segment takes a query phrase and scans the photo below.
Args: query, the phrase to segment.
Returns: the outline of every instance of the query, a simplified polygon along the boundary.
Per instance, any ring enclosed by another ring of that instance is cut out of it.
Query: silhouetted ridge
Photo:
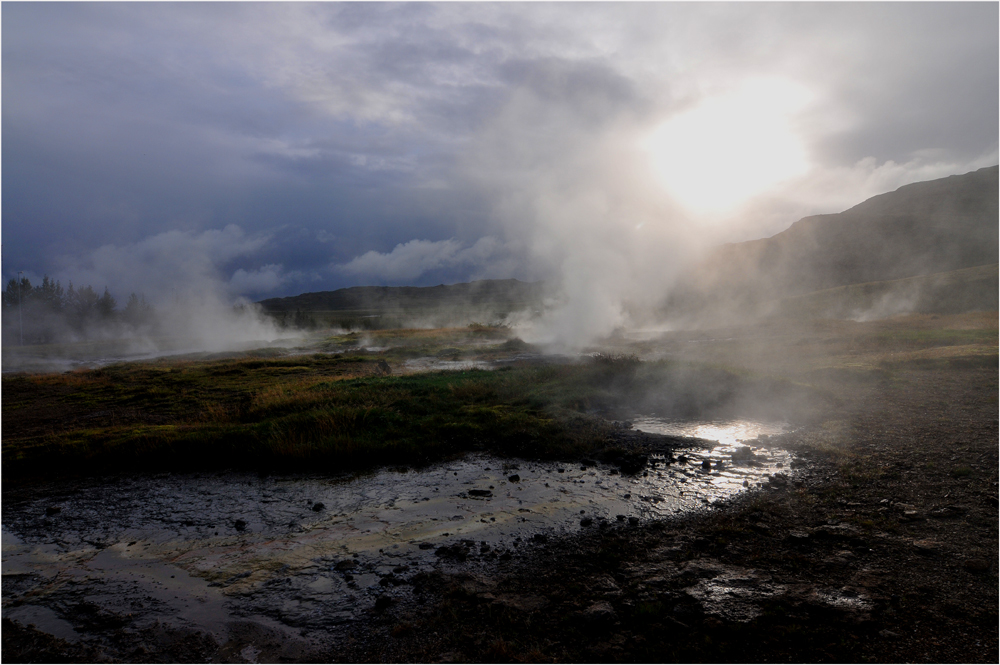
[[[896,280],[998,263],[998,169],[997,165],[966,174],[903,186],[892,192],[876,196],[841,213],[805,217],[774,237],[722,246],[688,274],[670,299],[669,308],[689,310],[709,306],[736,308],[848,285]]]
[[[352,287],[330,291],[313,292],[290,297],[265,299],[259,303],[267,312],[312,311],[342,311],[349,310],[382,311],[421,309],[494,308],[513,310],[533,306],[541,301],[542,283],[528,283],[513,279],[500,280],[483,280],[457,284],[428,287],[400,287],[372,286]]]

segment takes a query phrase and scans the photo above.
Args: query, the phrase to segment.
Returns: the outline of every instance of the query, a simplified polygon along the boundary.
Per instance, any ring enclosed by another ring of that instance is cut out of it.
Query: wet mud
[[[412,601],[426,575],[487,573],[560,538],[614,526],[626,528],[668,517],[704,510],[741,492],[774,483],[794,482],[790,452],[767,447],[768,435],[780,433],[787,426],[749,421],[679,422],[636,417],[637,430],[715,440],[688,438],[692,445],[652,457],[643,471],[630,475],[595,461],[555,464],[477,455],[418,469],[393,468],[362,475],[329,476],[228,473],[138,475],[38,486],[3,493],[3,617],[69,642],[123,657],[116,644],[148,641],[150,634],[197,636],[213,654],[227,644],[236,660],[303,656],[328,650],[352,625],[391,603]],[[269,652],[259,650],[264,642],[275,645]]]

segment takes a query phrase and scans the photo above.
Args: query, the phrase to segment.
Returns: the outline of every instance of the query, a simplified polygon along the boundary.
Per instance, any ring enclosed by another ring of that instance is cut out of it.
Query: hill
[[[543,283],[530,283],[512,279],[501,280],[482,280],[465,283],[427,287],[412,287],[360,286],[328,291],[306,293],[290,297],[266,299],[259,302],[264,311],[280,319],[293,315],[320,324],[374,328],[393,327],[418,323],[422,325],[459,325],[473,321],[496,322],[516,312],[536,310],[542,306]]]
[[[774,309],[774,302],[852,285],[884,283],[998,264],[998,167],[994,166],[962,175],[912,184],[872,198],[841,213],[805,217],[784,231],[769,238],[722,246],[687,274],[669,298],[666,309],[676,314],[710,313],[714,315],[760,313]],[[974,308],[991,303],[996,310],[996,284],[983,293],[984,282],[959,278],[949,283],[975,284],[980,293],[965,297]],[[890,293],[892,284],[867,289]],[[905,284],[910,291],[919,281]],[[842,294],[857,296],[857,289]]]

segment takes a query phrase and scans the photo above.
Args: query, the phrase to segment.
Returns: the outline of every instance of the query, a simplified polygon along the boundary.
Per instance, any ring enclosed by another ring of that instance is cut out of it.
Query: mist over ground
[[[209,324],[208,310],[230,312],[232,304],[354,286],[429,286],[508,278],[551,285],[555,296],[527,336],[576,347],[652,312],[700,255],[721,244],[770,237],[807,215],[835,213],[906,184],[966,173],[997,163],[997,7],[989,4],[854,5],[691,5],[323,4],[317,5],[13,4],[3,6],[3,282],[22,274],[37,286],[44,278],[108,289],[123,303],[135,291],[159,312],[182,300],[198,313],[164,315],[176,333],[212,340],[272,336],[264,321],[224,318]]]

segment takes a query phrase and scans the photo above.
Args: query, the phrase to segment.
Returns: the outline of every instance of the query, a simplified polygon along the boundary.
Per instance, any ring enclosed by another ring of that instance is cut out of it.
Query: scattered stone
[[[617,514],[619,515],[616,515],[616,520],[619,521],[625,521],[626,519],[626,515],[621,514]]]
[[[239,532],[243,532],[247,526],[247,522],[241,519],[237,519],[234,523],[234,528]]]
[[[339,562],[335,565],[335,569],[342,572],[345,571],[350,570],[356,567],[356,562],[352,560],[345,560]]]
[[[628,519],[629,524],[633,526],[638,525],[640,521],[639,517],[634,516],[630,516]]]
[[[751,448],[747,446],[742,446],[732,453],[731,458],[734,462],[741,461],[750,461],[755,459],[756,457]]]
[[[701,464],[701,468],[705,470],[710,470],[711,468],[711,460],[708,459],[704,459]]]
[[[902,637],[902,635],[893,631],[886,629],[882,629],[884,630],[879,631],[879,635],[886,639],[898,639]]]
[[[311,509],[315,512],[319,512],[323,510],[325,507],[324,503],[318,502],[313,505]]]
[[[418,544],[418,548],[422,550],[426,550],[435,548],[434,544],[426,542],[422,542]]]
[[[475,497],[481,497],[488,498],[493,496],[493,492],[489,490],[473,489],[468,491],[468,495]]]
[[[516,483],[520,481],[520,477],[518,474],[514,474],[510,476],[509,475],[508,480],[513,483]]]
[[[589,517],[585,517],[580,520],[580,523],[581,527],[588,527],[592,525],[593,523],[593,519]]]
[[[537,533],[532,536],[531,541],[538,543],[543,544],[548,542],[548,538],[546,534]],[[487,547],[488,550],[488,544]]]
[[[465,561],[469,555],[469,549],[475,542],[464,540],[449,546],[444,546],[438,547],[435,551],[435,555],[441,558],[458,560],[459,561]]]

